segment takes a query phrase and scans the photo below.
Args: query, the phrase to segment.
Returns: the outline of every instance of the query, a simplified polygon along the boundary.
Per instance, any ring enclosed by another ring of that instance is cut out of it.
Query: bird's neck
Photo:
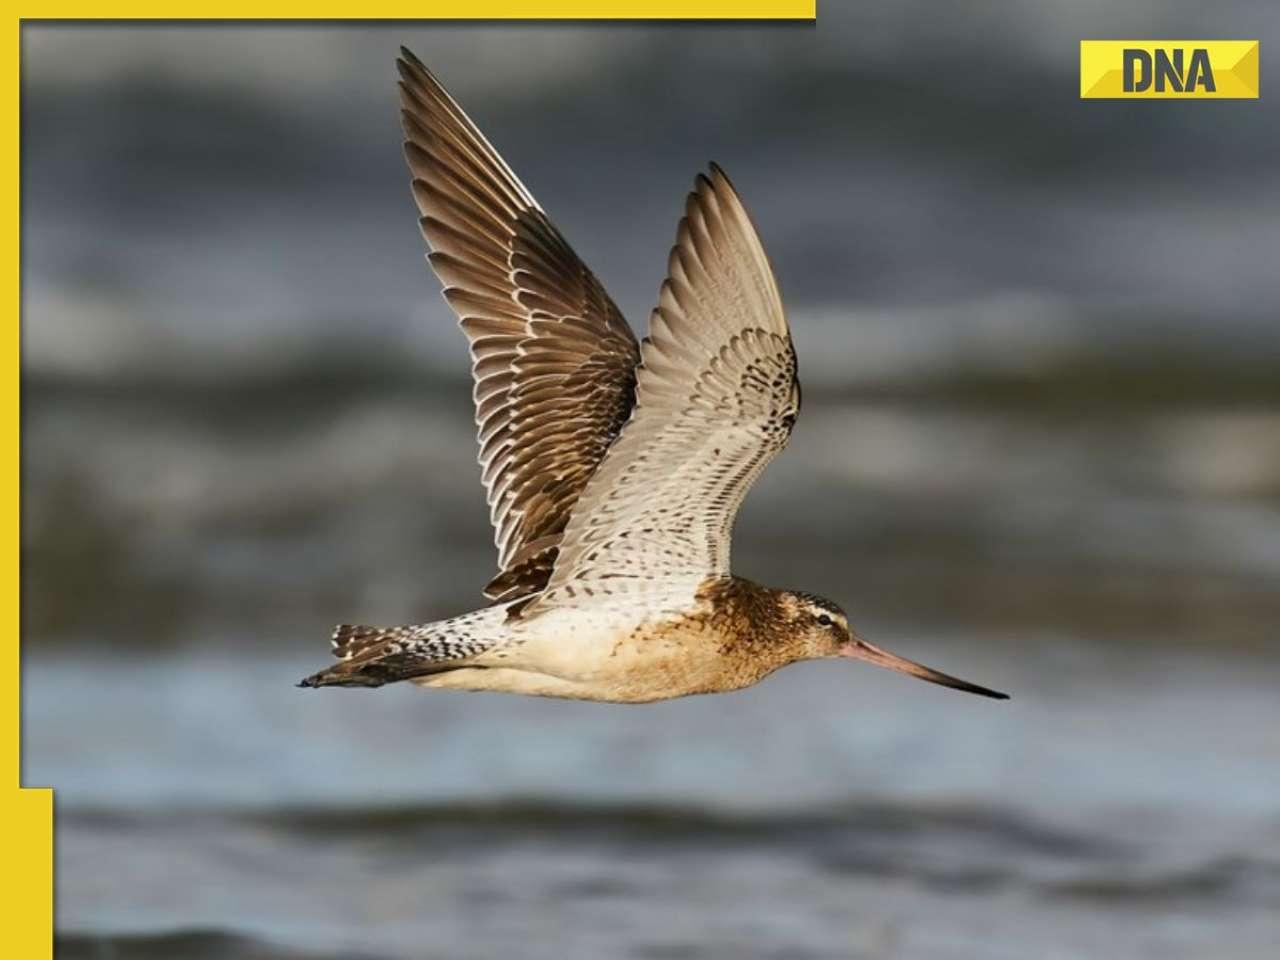
[[[698,593],[713,627],[722,638],[722,652],[728,655],[740,655],[779,666],[798,658],[798,641],[793,636],[785,592],[738,577],[728,577],[704,582]]]

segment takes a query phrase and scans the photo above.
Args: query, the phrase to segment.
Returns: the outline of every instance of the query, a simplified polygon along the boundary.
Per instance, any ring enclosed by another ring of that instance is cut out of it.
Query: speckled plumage
[[[500,570],[485,589],[494,606],[439,622],[397,627],[339,626],[333,637],[338,663],[303,680],[303,686],[376,686],[405,679],[425,687],[499,691],[617,702],[643,702],[746,687],[795,660],[835,656],[858,657],[969,692],[996,694],[886,653],[858,638],[837,605],[807,593],[773,589],[731,575],[730,532],[740,503],[764,468],[785,447],[801,407],[796,357],[776,281],[749,215],[724,173],[713,164],[688,196],[648,334],[639,345],[612,301],[520,181],[426,68],[405,50],[399,63],[406,157],[431,263],[471,345],[482,478],[488,492]]]

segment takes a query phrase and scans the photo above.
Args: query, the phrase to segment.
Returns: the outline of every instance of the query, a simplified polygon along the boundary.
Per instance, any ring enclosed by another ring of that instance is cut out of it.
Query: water
[[[300,691],[291,684],[324,663],[331,622],[439,617],[473,603],[493,561],[471,453],[465,383],[418,391],[100,390],[37,386],[26,407],[24,783],[57,787],[57,924],[60,956],[101,958],[810,957],[1269,957],[1280,938],[1280,666],[1276,651],[1280,454],[1272,409],[1238,404],[993,407],[983,400],[811,394],[793,442],[749,499],[735,543],[735,565],[767,582],[807,586],[842,600],[866,635],[898,652],[1014,695],[998,704],[849,663],[796,665],[750,691],[634,708],[402,689]]]
[[[58,927],[66,956],[238,956],[487,957],[1055,957],[1264,957],[1280,936],[1280,668],[1272,658],[1228,658],[1154,646],[1126,656],[1074,643],[995,644],[939,638],[903,650],[1013,691],[1014,701],[999,705],[843,663],[792,667],[750,692],[632,708],[390,688],[379,692],[293,690],[288,684],[314,665],[316,657],[162,655],[142,664],[74,654],[27,660],[25,782],[58,784]]]

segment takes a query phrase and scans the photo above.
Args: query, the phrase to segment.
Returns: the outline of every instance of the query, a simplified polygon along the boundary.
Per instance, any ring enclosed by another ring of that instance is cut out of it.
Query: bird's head
[[[781,608],[793,633],[800,638],[803,659],[839,657],[861,660],[918,678],[959,690],[998,699],[1008,699],[1008,695],[956,678],[884,650],[867,642],[853,630],[844,611],[834,602],[812,594],[794,591],[782,591]]]

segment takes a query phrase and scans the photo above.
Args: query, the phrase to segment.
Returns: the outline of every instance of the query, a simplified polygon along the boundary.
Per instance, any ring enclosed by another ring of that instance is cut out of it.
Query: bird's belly
[[[721,653],[720,639],[709,630],[660,620],[624,623],[609,617],[565,616],[514,637],[512,644],[494,654],[493,664],[534,671],[570,682],[594,698],[631,701],[653,700],[733,688],[744,684],[732,681],[730,665]]]

